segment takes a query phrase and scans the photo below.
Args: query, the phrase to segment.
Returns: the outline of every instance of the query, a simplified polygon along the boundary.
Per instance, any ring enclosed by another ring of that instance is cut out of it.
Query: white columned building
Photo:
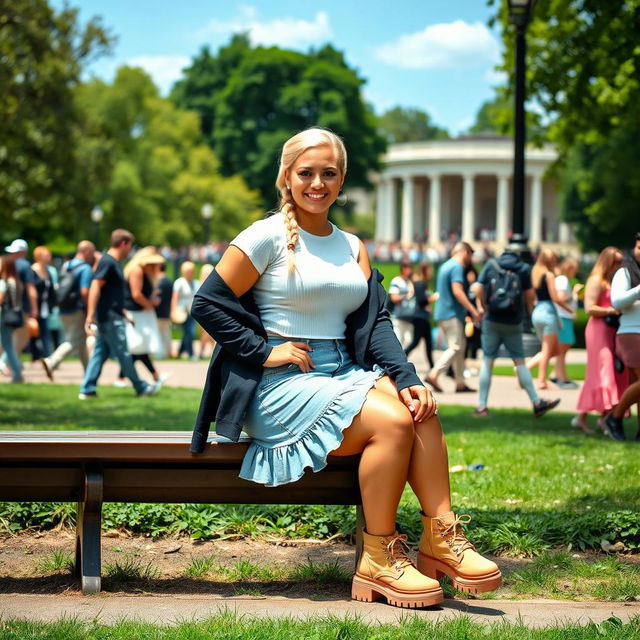
[[[513,140],[505,137],[468,136],[450,140],[391,145],[382,160],[384,168],[377,177],[376,240],[406,244],[418,241],[434,245],[453,237],[471,242],[488,241],[503,247],[511,234],[512,200]],[[558,155],[550,144],[540,148],[526,148],[525,232],[533,249],[541,243],[571,243],[573,238],[572,227],[559,221],[558,195],[555,184],[542,176]]]

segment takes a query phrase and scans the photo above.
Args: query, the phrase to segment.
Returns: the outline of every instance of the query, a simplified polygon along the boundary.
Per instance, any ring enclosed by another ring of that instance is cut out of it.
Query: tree
[[[389,143],[415,142],[446,139],[450,137],[447,130],[432,124],[430,117],[427,113],[415,108],[397,106],[380,115],[380,130]]]
[[[513,129],[513,107],[512,102],[508,100],[507,96],[498,94],[494,99],[486,101],[482,104],[476,115],[476,121],[469,129],[469,134],[478,134],[491,133],[503,135],[509,134]]]
[[[82,210],[87,211],[94,203],[100,203],[105,211],[105,227],[125,227],[131,230],[141,244],[167,242],[175,246],[203,240],[203,221],[200,214],[202,205],[207,202],[214,204],[215,215],[212,226],[212,238],[229,239],[260,215],[257,193],[249,191],[241,177],[236,176],[225,178],[220,175],[220,163],[202,137],[198,115],[194,112],[180,109],[170,100],[161,98],[155,85],[142,69],[121,67],[111,85],[96,79],[79,86],[76,92],[76,103],[83,118],[78,141],[78,154],[82,161],[83,169],[77,177],[86,186]],[[82,228],[82,221],[77,221],[78,228]]]
[[[66,6],[59,12],[54,11],[45,0],[13,0],[0,8],[0,139],[0,228],[7,239],[18,234],[43,241],[52,231],[62,233],[69,230],[69,211],[73,208],[74,194],[68,189],[78,166],[71,141],[76,120],[72,92],[78,82],[83,65],[90,59],[108,51],[114,39],[95,17],[83,27],[78,24],[78,10]]]
[[[328,127],[344,138],[349,152],[348,185],[369,186],[368,174],[379,167],[379,155],[385,148],[385,141],[377,131],[376,117],[362,100],[361,89],[364,82],[345,62],[342,54],[329,46],[304,54],[275,47],[251,47],[246,36],[235,36],[227,46],[220,49],[216,57],[204,48],[185,72],[185,77],[175,85],[172,97],[181,108],[196,108],[200,114],[203,132],[216,152],[224,175],[241,174],[251,188],[259,189],[265,206],[273,206],[277,200],[274,184],[281,145],[294,133],[311,126]]]
[[[578,237],[585,248],[598,250],[607,244],[628,245],[634,231],[638,229],[637,203],[640,192],[640,158],[637,142],[640,130],[640,0],[542,0],[536,4],[527,37],[528,49],[527,70],[529,95],[542,107],[549,122],[549,136],[560,152],[555,171],[560,180],[564,219],[576,223]],[[513,73],[513,33],[504,28],[506,51],[504,69]],[[498,14],[506,26],[507,19],[504,2]]]

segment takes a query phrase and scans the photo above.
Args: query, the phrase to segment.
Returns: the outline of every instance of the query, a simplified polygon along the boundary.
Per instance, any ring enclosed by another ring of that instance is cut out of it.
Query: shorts
[[[524,358],[524,353],[522,335],[523,331],[522,324],[510,324],[494,322],[486,319],[482,323],[481,342],[484,358],[493,359],[497,358],[499,349],[502,343],[504,345],[509,357],[513,359],[520,359]]]
[[[572,319],[564,317],[559,317],[561,324],[561,328],[558,334],[558,340],[560,344],[569,345],[575,344],[575,338],[574,323]]]
[[[556,334],[560,332],[561,328],[560,320],[554,305],[551,301],[540,301],[535,307],[532,313],[531,320],[539,339],[543,339],[543,336]]]

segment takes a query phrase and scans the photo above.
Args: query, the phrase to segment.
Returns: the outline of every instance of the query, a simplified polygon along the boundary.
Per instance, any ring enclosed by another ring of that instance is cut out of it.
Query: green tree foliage
[[[528,53],[528,92],[544,110],[549,121],[549,137],[558,147],[560,158],[556,168],[562,187],[563,218],[576,224],[578,237],[586,248],[597,250],[608,244],[628,245],[633,232],[638,229],[638,202],[640,198],[640,118],[640,0],[541,0],[534,6],[534,16],[527,33]],[[513,72],[513,30],[505,29],[506,55],[504,69]],[[500,6],[500,17],[505,25],[507,21],[505,2]]]
[[[485,101],[481,106],[476,115],[476,121],[469,129],[469,134],[481,134],[490,133],[504,135],[512,134],[513,128],[513,104],[503,92],[498,94],[491,100]]]
[[[247,188],[242,178],[235,176],[225,178],[220,175],[218,160],[203,138],[197,113],[180,109],[170,100],[159,97],[157,88],[142,69],[121,67],[111,85],[95,79],[78,87],[75,100],[79,110],[84,116],[81,133],[78,137],[79,153],[84,169],[79,175],[81,182],[86,185],[83,210],[88,211],[93,204],[100,203],[105,211],[104,228],[124,227],[131,229],[142,244],[168,242],[174,246],[203,239],[202,205],[207,202],[213,204],[215,213],[211,225],[212,239],[228,239],[259,216],[258,195]]]
[[[385,148],[385,141],[377,130],[376,117],[362,100],[361,89],[364,82],[346,63],[341,53],[329,46],[305,54],[273,47],[252,47],[246,36],[236,36],[214,56],[204,47],[174,88],[172,97],[180,107],[197,110],[201,117],[202,130],[220,160],[222,172],[226,175],[238,173],[244,177],[250,187],[260,190],[265,206],[273,206],[277,200],[274,183],[281,146],[293,133],[314,125],[330,128],[344,138],[349,152],[348,184],[352,186],[368,186],[368,172],[379,168],[379,155]]]
[[[77,10],[66,6],[59,12],[54,11],[45,0],[12,0],[0,3],[0,225],[2,235],[8,238],[19,234],[42,240],[52,231],[63,232],[73,203],[73,194],[68,188],[77,168],[74,145],[70,144],[76,119],[71,93],[78,82],[83,64],[93,57],[108,51],[113,39],[96,17],[83,26],[78,24]]]
[[[383,113],[379,119],[381,132],[389,143],[413,142],[448,139],[450,137],[448,131],[433,124],[428,114],[420,109],[397,106]]]

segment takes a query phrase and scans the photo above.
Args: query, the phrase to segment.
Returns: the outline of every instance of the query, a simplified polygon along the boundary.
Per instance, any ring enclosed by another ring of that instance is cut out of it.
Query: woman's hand
[[[421,422],[437,414],[437,403],[430,389],[420,385],[416,385],[404,388],[399,391],[400,398],[407,407],[413,416],[415,422]]]
[[[315,367],[309,354],[312,350],[308,344],[303,342],[286,342],[273,347],[269,356],[263,364],[264,367],[271,368],[291,363],[297,365],[305,374]]]

